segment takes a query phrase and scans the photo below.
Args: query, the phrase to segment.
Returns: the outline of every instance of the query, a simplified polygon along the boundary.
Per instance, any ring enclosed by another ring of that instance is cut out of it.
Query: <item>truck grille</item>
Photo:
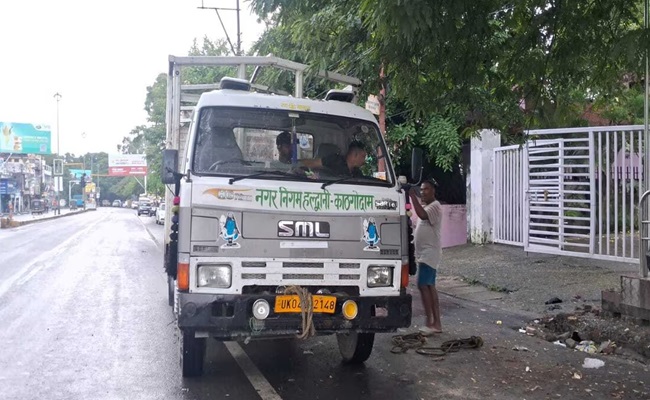
[[[266,262],[262,261],[244,261],[241,264],[243,269],[244,268],[265,268],[266,266]]]
[[[282,266],[284,267],[282,268],[324,268],[324,263],[314,263],[292,262],[283,262]]]
[[[242,273],[241,276],[241,278],[245,280],[248,279],[266,279],[266,274],[260,273]]]
[[[324,279],[324,275],[322,274],[283,274],[281,279],[292,280],[322,280]]]
[[[241,262],[240,279],[247,284],[252,284],[254,280],[256,285],[270,287],[296,284],[308,287],[340,287],[344,286],[357,287],[361,284],[362,278],[361,270],[363,263],[352,260],[342,260],[338,262],[334,260],[324,260],[320,263],[315,260],[286,260],[247,260]]]

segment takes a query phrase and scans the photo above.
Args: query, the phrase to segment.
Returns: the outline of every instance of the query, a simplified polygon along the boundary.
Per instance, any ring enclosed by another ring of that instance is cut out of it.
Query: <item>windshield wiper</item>
[[[246,179],[267,175],[277,175],[296,178],[298,177],[297,175],[281,171],[275,170],[270,171],[256,171],[256,173],[235,177],[229,179],[229,184],[233,185],[233,183],[241,180]]]
[[[379,180],[382,181],[381,179],[376,178],[372,177],[360,176],[349,176],[347,177],[341,178],[339,179],[326,182],[321,185],[321,189],[324,189],[328,186],[333,184],[340,183],[355,179],[363,179],[375,181]]]

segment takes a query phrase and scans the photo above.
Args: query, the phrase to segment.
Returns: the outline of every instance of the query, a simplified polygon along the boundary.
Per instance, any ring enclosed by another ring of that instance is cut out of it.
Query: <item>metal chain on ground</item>
[[[307,289],[295,285],[293,286],[288,286],[283,293],[289,295],[294,294],[298,296],[301,304],[302,328],[302,333],[296,336],[299,339],[306,339],[315,335],[315,328],[313,324],[313,300],[311,295]]]
[[[419,354],[436,357],[443,357],[448,354],[459,351],[461,349],[477,349],[483,346],[484,342],[480,336],[472,336],[469,338],[448,340],[442,343],[439,347],[431,346],[424,346],[427,342],[426,337],[419,333],[414,333],[405,335],[397,335],[392,337],[393,348],[391,350],[392,353],[401,354],[408,352],[408,350],[413,349]]]

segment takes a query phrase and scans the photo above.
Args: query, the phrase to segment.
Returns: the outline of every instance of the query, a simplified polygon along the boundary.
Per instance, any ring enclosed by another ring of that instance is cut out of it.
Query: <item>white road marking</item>
[[[48,251],[43,253],[37,257],[30,263],[13,275],[4,281],[0,286],[0,297],[4,296],[15,284],[17,286],[22,285],[32,278],[38,273],[47,267],[52,265],[52,260],[56,257],[64,252],[70,244],[89,231],[106,218],[104,217],[87,226],[82,230],[77,232],[56,247]]]
[[[237,342],[224,342],[224,344],[230,353],[236,361],[247,377],[249,381],[256,390],[262,400],[282,400],[280,396],[266,379]]]

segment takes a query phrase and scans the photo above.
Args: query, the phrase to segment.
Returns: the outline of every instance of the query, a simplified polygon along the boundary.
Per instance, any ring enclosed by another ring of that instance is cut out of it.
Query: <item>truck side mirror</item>
[[[420,148],[413,148],[412,152],[411,169],[411,176],[412,180],[418,183],[421,181],[423,170],[422,163],[423,165],[423,150]]]
[[[161,179],[163,184],[175,184],[176,182],[175,174],[178,172],[178,150],[174,149],[164,149],[163,152],[162,164]]]

